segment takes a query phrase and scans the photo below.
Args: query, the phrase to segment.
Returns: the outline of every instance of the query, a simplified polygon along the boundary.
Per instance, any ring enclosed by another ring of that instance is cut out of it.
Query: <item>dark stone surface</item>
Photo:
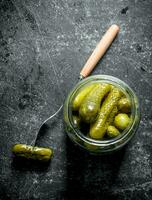
[[[96,200],[100,199],[147,200],[152,199],[152,88],[152,0],[98,0],[94,1],[88,0],[43,0],[1,0],[0,3],[0,199],[23,200],[50,199],[48,200],[61,199],[87,199]],[[53,146],[55,154],[50,164],[44,167],[37,165],[19,163],[12,160],[11,147],[16,142],[31,144],[34,139],[36,132],[42,121],[55,112],[77,80],[81,68],[101,37],[105,31],[112,23],[116,23],[120,25],[121,31],[109,50],[93,72],[93,74],[107,74],[115,76],[127,82],[136,92],[140,100],[142,117],[138,132],[128,145],[121,151],[114,155],[103,157],[97,157],[91,156],[83,152],[76,148],[69,142],[63,129],[62,112],[49,123],[45,137],[39,142],[43,146]]]

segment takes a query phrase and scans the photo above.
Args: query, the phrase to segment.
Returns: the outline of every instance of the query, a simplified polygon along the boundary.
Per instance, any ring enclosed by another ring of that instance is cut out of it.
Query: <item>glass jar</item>
[[[121,80],[115,77],[107,75],[95,75],[84,79],[79,82],[78,83],[71,91],[65,101],[64,106],[64,115],[65,129],[70,139],[76,144],[91,153],[98,154],[104,154],[110,152],[114,152],[114,151],[119,149],[129,142],[130,139],[132,138],[136,131],[139,125],[140,120],[140,116],[139,105],[138,99],[133,90],[125,83]],[[112,139],[97,140],[93,139],[90,138],[83,134],[74,124],[72,118],[72,104],[73,100],[80,90],[85,86],[93,82],[108,83],[113,85],[117,87],[125,93],[126,97],[130,99],[131,103],[131,121],[127,128],[118,136]]]

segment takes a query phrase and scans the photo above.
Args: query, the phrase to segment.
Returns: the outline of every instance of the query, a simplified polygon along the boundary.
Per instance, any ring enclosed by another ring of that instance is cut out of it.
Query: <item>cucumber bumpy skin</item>
[[[37,160],[42,161],[49,161],[51,158],[53,154],[53,150],[49,148],[45,148],[33,146],[22,144],[15,144],[12,148],[12,152],[13,152],[15,156],[19,157],[23,157],[29,159]]]
[[[115,106],[109,115],[106,121],[105,126],[104,125],[102,132],[103,130],[103,134],[104,136],[106,132],[108,127],[109,126],[113,124],[115,117],[118,112],[118,110],[117,106]]]
[[[118,103],[118,109],[123,113],[129,113],[131,110],[131,103],[129,99],[125,97],[124,97],[120,99]]]
[[[102,139],[104,136],[106,132],[106,122],[110,114],[114,108],[117,104],[120,98],[121,98],[122,92],[117,88],[113,88],[111,92],[110,92],[108,96],[105,100],[102,105],[98,116],[96,121],[91,125],[89,134],[91,138],[96,139]]]
[[[106,83],[102,83],[104,84],[100,84],[93,88],[91,92],[85,97],[81,105],[80,104],[79,114],[83,121],[87,123],[91,123],[94,122],[100,110],[100,105],[102,100],[105,96],[110,90],[111,89],[111,85]]]
[[[118,110],[117,106],[114,106],[113,110],[111,112],[108,117],[106,122],[107,126],[113,124],[115,117],[118,112]]]
[[[114,126],[111,126],[111,125],[107,127],[107,131],[106,131],[108,136],[111,138],[117,137],[120,133],[118,129]]]
[[[81,104],[86,95],[98,84],[96,83],[91,84],[86,86],[83,87],[85,88],[81,88],[83,89],[79,91],[79,92],[74,99],[72,104],[72,108],[74,111],[78,111]]]
[[[106,122],[105,131],[106,132],[108,128],[109,127],[110,127],[114,120],[115,116],[118,112],[117,106],[115,106],[111,112]],[[95,145],[84,142],[85,147],[90,150],[92,151],[96,151],[99,147],[95,146]],[[87,134],[87,137],[90,138],[89,134]]]

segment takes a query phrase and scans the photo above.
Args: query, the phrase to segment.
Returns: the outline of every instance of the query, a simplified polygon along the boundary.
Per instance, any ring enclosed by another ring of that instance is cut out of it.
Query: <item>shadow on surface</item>
[[[12,169],[14,169],[22,171],[36,171],[38,172],[47,170],[49,166],[50,162],[49,160],[49,162],[45,162],[36,160],[28,159],[20,157],[13,156],[12,167]],[[43,145],[43,141],[41,144],[41,140],[43,140],[47,134],[47,133],[49,130],[49,126],[47,125],[43,125],[39,132],[39,134],[37,136],[36,142],[35,146],[45,147]]]
[[[13,156],[13,160],[11,166],[12,164],[12,169],[16,170],[25,171],[33,171],[38,172],[45,171],[49,170],[51,162],[51,160],[47,162],[40,161],[36,160],[28,159],[20,157]],[[37,136],[36,141],[34,146],[43,147],[48,147],[48,143],[47,141],[50,136],[50,130],[51,130],[55,129],[57,122],[58,116],[51,121],[46,124],[43,125],[39,131]]]
[[[115,184],[115,178],[116,180],[118,173],[119,175],[119,169],[125,153],[125,148],[122,149],[112,154],[101,156],[91,155],[84,151],[80,149],[76,146],[67,138],[67,145],[66,143],[67,151],[67,187],[65,197],[66,195],[66,199],[76,199],[83,200],[88,199],[86,200],[92,199],[96,200],[100,199],[104,199],[105,200],[110,198],[109,194],[110,192],[111,187]]]
[[[31,171],[40,172],[45,171],[49,168],[50,162],[51,161],[47,162],[37,161],[23,158],[15,157],[14,157],[12,162],[11,165],[12,169],[22,171]]]

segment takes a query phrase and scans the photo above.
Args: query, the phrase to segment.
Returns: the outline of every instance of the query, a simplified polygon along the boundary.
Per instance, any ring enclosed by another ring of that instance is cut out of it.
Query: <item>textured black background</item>
[[[65,199],[110,200],[108,199],[127,200],[133,199],[140,200],[147,200],[152,199],[152,90],[152,0],[146,0],[35,0],[0,0],[0,199],[23,200],[43,199],[44,200]],[[30,165],[13,161],[11,153],[11,146],[16,142],[31,144],[42,121],[56,111],[65,98],[71,88],[77,81],[80,70],[88,57],[107,28],[114,23],[119,24],[121,31],[109,50],[93,72],[93,74],[107,74],[115,76],[121,79],[130,85],[136,92],[140,100],[142,117],[138,132],[128,145],[121,151],[114,155],[103,157],[97,157],[91,156],[81,151],[69,142],[63,129],[63,121],[61,113],[49,123],[49,127],[46,131],[45,137],[42,138],[39,145],[46,146],[53,146],[55,154],[51,162],[48,166]]]

